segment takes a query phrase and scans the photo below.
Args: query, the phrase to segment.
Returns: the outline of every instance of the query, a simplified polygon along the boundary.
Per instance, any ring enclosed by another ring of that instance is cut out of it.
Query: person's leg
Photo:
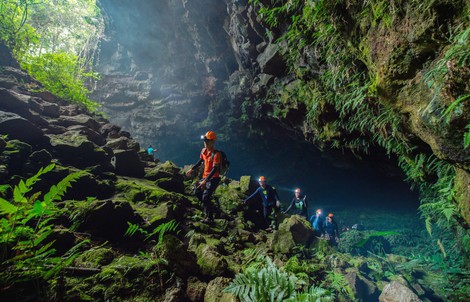
[[[206,183],[206,187],[202,195],[202,200],[204,207],[206,218],[210,220],[213,220],[213,215],[214,213],[212,201],[212,196],[218,185],[220,181],[220,178],[215,178]]]
[[[263,208],[263,214],[265,225],[264,227],[266,228],[270,228],[271,226],[271,215],[272,207],[266,206],[264,207]]]

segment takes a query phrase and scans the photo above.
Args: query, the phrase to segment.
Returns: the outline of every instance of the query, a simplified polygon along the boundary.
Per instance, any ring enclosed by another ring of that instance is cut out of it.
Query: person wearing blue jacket
[[[275,228],[275,225],[272,216],[274,216],[278,209],[280,204],[279,197],[276,190],[271,186],[267,182],[265,176],[260,176],[259,181],[260,187],[251,195],[244,200],[245,204],[253,198],[257,196],[257,195],[261,198],[263,210],[263,214],[266,230],[270,231]]]

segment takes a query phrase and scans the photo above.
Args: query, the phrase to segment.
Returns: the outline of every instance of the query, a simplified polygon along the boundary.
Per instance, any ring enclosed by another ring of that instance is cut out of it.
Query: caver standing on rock
[[[261,198],[263,208],[264,226],[268,232],[272,230],[276,228],[275,224],[276,220],[275,217],[279,208],[280,204],[279,197],[276,190],[271,186],[267,182],[265,176],[260,176],[258,181],[260,186],[254,193],[244,200],[245,204],[257,195],[259,195]]]
[[[296,188],[294,192],[294,197],[291,202],[289,206],[284,212],[286,215],[292,208],[293,210],[293,214],[299,215],[305,217],[303,218],[308,219],[308,211],[306,199],[306,195],[303,195],[300,188]]]
[[[220,174],[221,154],[215,150],[215,141],[217,138],[216,134],[212,131],[208,131],[205,135],[201,136],[204,142],[204,147],[201,151],[199,160],[191,169],[186,172],[186,176],[190,176],[201,164],[204,164],[204,172],[201,181],[196,185],[195,194],[199,200],[203,202],[206,217],[200,222],[212,222],[214,213],[213,206],[211,200],[212,196],[220,182]]]
[[[334,215],[330,212],[326,218],[324,225],[325,238],[329,241],[330,245],[334,246],[338,244],[340,236],[339,235],[339,231],[337,223],[334,220]]]

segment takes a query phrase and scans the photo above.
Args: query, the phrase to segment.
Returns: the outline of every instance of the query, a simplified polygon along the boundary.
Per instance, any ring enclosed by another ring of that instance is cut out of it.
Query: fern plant
[[[166,233],[173,232],[179,233],[178,226],[180,225],[174,219],[164,223],[158,225],[153,231],[149,232],[136,224],[128,223],[129,227],[125,233],[125,236],[133,236],[137,231],[145,236],[145,241],[157,236],[156,243],[153,250],[151,254],[147,254],[148,259],[156,259],[157,270],[160,284],[160,288],[164,287],[163,273],[160,264],[166,264],[166,260],[163,255],[164,249],[163,250],[164,236]]]
[[[252,302],[261,301],[271,301],[269,302],[284,301],[290,298],[294,298],[298,280],[293,274],[289,274],[280,270],[267,255],[264,259],[263,267],[259,270],[251,266],[242,273],[237,274],[228,287],[226,287],[223,291],[231,293],[242,301]]]
[[[70,174],[57,184],[52,186],[46,194],[42,195],[42,192],[30,193],[36,183],[40,180],[41,176],[53,170],[56,165],[52,164],[44,168],[41,168],[35,175],[25,181],[21,180],[12,190],[12,200],[7,200],[0,197],[0,241],[1,251],[0,258],[2,270],[0,274],[0,283],[4,284],[8,283],[41,278],[47,279],[55,275],[64,267],[70,264],[77,255],[76,253],[80,245],[73,248],[67,253],[61,257],[53,257],[55,251],[53,247],[54,241],[50,241],[49,236],[54,232],[54,225],[52,221],[60,211],[54,202],[60,201],[72,183],[81,177],[84,172],[78,172]],[[3,194],[11,187],[3,185],[0,190]]]

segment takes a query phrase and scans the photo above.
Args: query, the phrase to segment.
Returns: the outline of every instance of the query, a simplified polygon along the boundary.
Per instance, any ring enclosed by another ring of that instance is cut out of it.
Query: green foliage
[[[397,235],[400,233],[393,231],[379,231],[381,232],[376,232],[367,234],[364,239],[361,240],[355,244],[356,247],[361,248],[365,246],[369,241],[371,239],[374,237],[381,237],[389,235]]]
[[[90,100],[87,96],[90,92],[85,86],[84,81],[98,77],[96,73],[87,72],[81,67],[80,60],[76,55],[70,54],[63,52],[58,53],[49,53],[38,56],[25,56],[20,64],[24,69],[43,85],[45,89],[65,100],[77,102],[85,105],[90,111],[95,111],[99,108],[98,104]]]
[[[335,295],[322,287],[312,286],[304,293],[300,293],[296,294],[294,298],[290,298],[284,301],[291,302],[317,302],[334,301],[335,299]]]
[[[333,271],[328,273],[327,277],[323,284],[325,287],[333,289],[337,294],[339,298],[344,298],[348,300],[352,301],[356,298],[354,298],[354,293],[351,288],[348,282],[342,274]]]
[[[41,1],[29,0],[15,0],[10,1],[2,0],[0,4],[0,39],[12,50],[15,57],[23,68],[31,75],[44,85],[46,89],[66,100],[82,104],[92,111],[98,110],[98,104],[87,98],[89,91],[84,84],[94,79],[98,76],[90,71],[92,66],[98,41],[104,27],[100,13],[94,0],[62,1],[45,0]]]
[[[60,257],[52,257],[55,252],[53,247],[54,241],[49,240],[49,236],[54,232],[53,220],[60,211],[55,205],[54,201],[60,201],[71,184],[84,174],[80,172],[70,174],[57,184],[52,186],[46,194],[39,192],[29,194],[33,189],[34,184],[38,182],[44,174],[49,173],[54,167],[54,163],[44,168],[42,168],[35,175],[25,181],[21,180],[18,185],[13,188],[13,197],[11,201],[0,197],[0,212],[3,216],[0,220],[0,245],[2,249],[0,257],[2,270],[0,277],[0,282],[4,284],[8,282],[17,282],[23,280],[46,279],[55,275],[65,267],[69,265],[77,255],[78,249],[83,243],[76,246]]]
[[[444,54],[424,76],[424,80],[430,88],[434,89],[434,98],[440,92],[443,87],[446,77],[450,71],[450,62],[455,62],[457,66],[461,68],[469,65],[470,61],[470,27],[465,27],[464,23],[453,31],[457,33],[450,39],[450,46]]]
[[[165,234],[170,232],[174,232],[178,233],[180,231],[177,231],[179,224],[173,219],[165,223],[163,223],[159,225],[151,232],[149,232],[137,225],[129,222],[128,223],[129,226],[125,234],[125,236],[132,236],[138,231],[142,234],[146,236],[144,240],[148,240],[155,236],[159,236],[157,238],[157,246],[159,246],[163,243],[163,239]]]
[[[466,127],[467,131],[464,135],[464,148],[468,148],[470,145],[470,125],[469,123]]]
[[[237,274],[228,287],[224,288],[224,292],[230,292],[242,301],[283,301],[286,299],[294,297],[297,284],[297,279],[294,275],[283,272],[277,267],[269,257],[266,257],[261,269],[250,267],[242,273]]]
[[[158,225],[153,231],[149,232],[137,225],[132,223],[128,222],[129,227],[125,233],[125,236],[133,236],[137,231],[145,236],[145,240],[149,240],[157,236],[157,240],[154,248],[151,254],[145,252],[140,255],[146,258],[157,266],[157,273],[159,278],[160,284],[160,288],[164,288],[164,277],[163,279],[164,272],[161,266],[163,264],[168,264],[164,256],[164,237],[166,233],[174,232],[179,234],[178,226],[180,225],[174,219],[164,223]]]

